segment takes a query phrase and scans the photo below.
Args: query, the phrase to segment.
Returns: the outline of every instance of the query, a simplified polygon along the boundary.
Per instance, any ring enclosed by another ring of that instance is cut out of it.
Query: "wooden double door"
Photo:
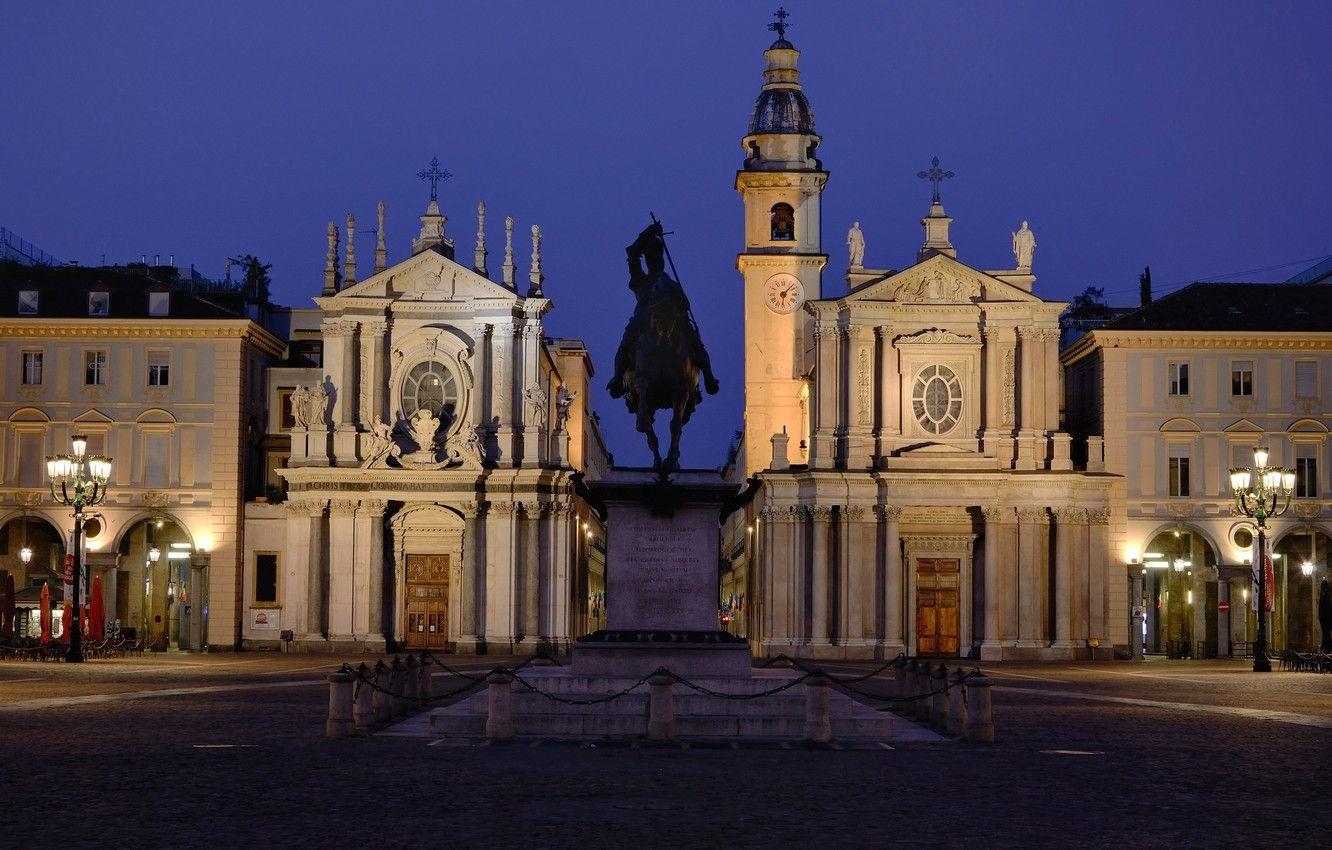
[[[916,578],[916,654],[924,656],[957,656],[960,648],[960,618],[961,562],[959,558],[916,558]]]
[[[449,555],[414,555],[408,554],[406,559],[405,606],[405,644],[411,648],[444,648],[448,638]]]

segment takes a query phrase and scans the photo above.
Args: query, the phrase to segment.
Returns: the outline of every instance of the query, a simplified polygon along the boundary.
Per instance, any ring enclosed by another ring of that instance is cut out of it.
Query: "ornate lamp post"
[[[1258,528],[1257,545],[1257,556],[1254,564],[1258,594],[1257,630],[1254,643],[1253,672],[1270,672],[1272,668],[1267,653],[1267,635],[1266,614],[1269,601],[1268,596],[1266,561],[1266,519],[1283,514],[1289,506],[1291,496],[1295,486],[1295,472],[1282,468],[1267,467],[1269,452],[1264,446],[1254,449],[1254,465],[1250,468],[1233,468],[1230,473],[1230,482],[1237,506],[1241,513],[1254,519]]]
[[[72,439],[72,454],[47,457],[47,468],[52,496],[58,503],[72,507],[74,521],[73,550],[77,569],[74,578],[75,595],[74,614],[70,635],[70,643],[66,658],[68,662],[84,662],[82,642],[81,607],[87,595],[82,549],[82,534],[86,509],[103,502],[111,470],[111,460],[102,456],[86,454],[87,438],[76,434]]]

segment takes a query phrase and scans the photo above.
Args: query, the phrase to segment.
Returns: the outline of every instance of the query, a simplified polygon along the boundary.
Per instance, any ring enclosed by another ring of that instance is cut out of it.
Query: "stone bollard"
[[[394,719],[399,719],[406,715],[403,674],[404,666],[400,657],[395,656],[390,666],[390,673],[389,684],[391,713]]]
[[[326,738],[336,738],[351,736],[354,732],[352,712],[352,692],[355,676],[349,672],[339,671],[328,676],[329,688],[329,710],[326,725]]]
[[[978,674],[968,679],[966,685],[966,716],[964,734],[965,740],[991,743],[995,741],[995,731],[993,727],[990,689],[991,685],[988,679],[982,675]]]
[[[659,671],[647,678],[650,689],[649,714],[647,730],[648,739],[656,741],[665,741],[674,740],[675,734],[673,704],[673,692],[674,678],[663,671]]]
[[[496,670],[487,677],[488,691],[488,712],[485,728],[485,737],[492,741],[511,741],[516,733],[512,715],[512,684],[515,677],[507,671]]]
[[[932,672],[931,664],[927,661],[918,665],[916,673],[912,703],[912,714],[917,720],[928,721],[929,717],[929,708],[928,697]]]
[[[418,694],[423,709],[429,709],[433,696],[433,674],[431,668],[434,662],[422,652],[420,661]]]
[[[899,714],[911,714],[911,705],[910,696],[914,687],[914,673],[918,662],[914,659],[904,659],[895,674],[897,702],[895,704],[895,709]]]
[[[403,679],[404,709],[406,714],[412,714],[419,710],[419,665],[415,656],[408,654],[406,661]]]
[[[952,686],[948,692],[948,701],[947,734],[953,737],[961,737],[963,732],[965,720],[965,710],[964,687],[965,674],[959,666],[952,679]]]
[[[373,669],[373,680],[375,685],[372,704],[374,716],[374,721],[378,724],[386,724],[391,720],[392,714],[391,700],[387,691],[390,685],[389,669],[382,659],[378,659]]]
[[[931,700],[930,723],[936,730],[943,731],[947,728],[949,711],[947,685],[947,670],[946,665],[941,663],[935,669],[931,681]]]
[[[832,741],[832,732],[829,711],[829,689],[832,681],[820,671],[815,671],[805,679],[806,699],[805,741],[824,743]]]
[[[358,668],[353,708],[353,714],[356,732],[360,734],[369,734],[373,729],[375,722],[373,702],[375,691],[371,684],[371,670],[363,661]]]

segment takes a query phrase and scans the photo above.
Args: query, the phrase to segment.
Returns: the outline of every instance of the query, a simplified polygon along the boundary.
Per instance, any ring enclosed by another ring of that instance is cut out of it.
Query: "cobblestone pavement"
[[[1328,847],[1332,819],[1332,676],[1307,673],[1251,674],[1243,662],[1150,661],[1143,663],[985,665],[992,679],[998,743],[910,745],[888,750],[653,748],[579,745],[433,746],[427,741],[382,737],[328,741],[323,734],[331,659],[311,655],[220,654],[153,656],[75,664],[0,662],[1,847],[351,846],[554,847],[877,847],[891,844],[993,847],[1102,845],[1227,846],[1250,842],[1282,847]],[[506,659],[457,657],[451,663],[476,673]],[[832,673],[862,672],[874,665],[837,664]]]

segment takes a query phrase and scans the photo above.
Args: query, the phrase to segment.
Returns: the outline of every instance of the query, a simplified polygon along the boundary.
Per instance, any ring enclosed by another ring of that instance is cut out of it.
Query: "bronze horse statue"
[[[636,307],[615,356],[615,374],[607,388],[613,398],[624,397],[628,410],[636,416],[636,429],[645,435],[654,459],[654,469],[663,476],[679,468],[679,444],[682,431],[702,397],[697,383],[702,374],[707,392],[714,395],[719,388],[686,296],[679,283],[664,271],[668,257],[662,225],[655,219],[627,249],[630,277],[629,286],[636,296]],[[654,425],[657,410],[671,410],[670,445],[663,459]]]

